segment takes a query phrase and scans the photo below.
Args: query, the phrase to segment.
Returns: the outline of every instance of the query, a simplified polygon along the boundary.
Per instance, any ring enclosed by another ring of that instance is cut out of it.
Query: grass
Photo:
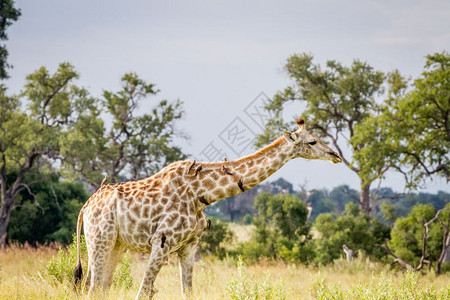
[[[450,299],[450,276],[446,275],[441,276],[404,273],[391,271],[388,266],[360,259],[349,264],[343,260],[337,262],[332,266],[316,268],[284,264],[280,262],[262,262],[256,265],[245,266],[241,261],[237,267],[235,260],[229,259],[218,261],[213,258],[206,258],[196,263],[194,273],[194,299],[360,299]],[[46,274],[45,267],[53,256],[57,254],[57,250],[49,247],[36,248],[14,246],[0,251],[0,299],[73,299],[77,297],[71,287],[54,281]],[[163,267],[156,281],[157,294],[154,299],[181,299],[179,269],[172,258],[169,264]],[[132,253],[129,258],[133,280],[132,288],[128,289],[113,287],[107,295],[97,294],[90,299],[134,299],[146,264],[146,257]],[[77,299],[87,299],[87,295],[82,295]]]

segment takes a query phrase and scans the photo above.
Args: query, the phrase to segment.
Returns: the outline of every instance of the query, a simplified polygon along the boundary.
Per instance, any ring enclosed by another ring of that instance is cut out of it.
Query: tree
[[[149,84],[133,73],[127,73],[122,78],[122,88],[119,92],[104,91],[103,98],[99,100],[101,107],[105,109],[105,119],[112,119],[112,127],[106,128],[102,122],[97,122],[90,118],[76,124],[66,137],[67,138],[62,146],[62,151],[69,173],[76,173],[81,178],[98,188],[102,179],[106,176],[113,182],[120,180],[141,178],[153,174],[166,165],[174,161],[187,158],[178,146],[174,145],[174,141],[177,136],[185,138],[184,134],[176,128],[176,122],[183,117],[184,111],[180,100],[170,104],[167,100],[162,100],[156,103],[150,114],[136,115],[139,102],[158,93],[154,84]],[[79,154],[77,156],[69,155],[75,148]],[[84,148],[87,141],[91,141],[88,148]]]
[[[79,177],[98,186],[102,176],[108,174],[114,182],[121,176],[139,177],[153,172],[169,162],[185,157],[178,146],[173,145],[173,140],[179,132],[175,130],[175,121],[183,116],[180,100],[171,105],[165,100],[159,102],[150,115],[134,116],[138,100],[147,95],[156,93],[152,85],[147,84],[134,74],[128,74],[123,77],[124,86],[122,91],[117,93],[105,92],[102,100],[90,96],[87,90],[73,84],[78,75],[73,66],[68,63],[62,63],[53,75],[44,66],[27,77],[24,91],[18,96],[7,96],[5,87],[0,87],[0,182],[1,192],[0,215],[0,246],[5,245],[7,228],[18,195],[24,190],[45,179],[45,175],[53,173],[55,168],[62,165],[64,178]],[[112,116],[112,125],[109,131],[101,118],[104,107]],[[39,171],[43,174],[32,181],[25,181],[25,175]],[[26,101],[27,109],[23,112],[21,108]]]
[[[44,176],[38,176],[32,181],[25,182],[25,176],[31,172],[43,172],[48,174],[52,168],[52,163],[58,156],[60,145],[60,140],[69,127],[77,122],[80,117],[87,117],[96,118],[95,103],[92,98],[87,97],[87,91],[70,84],[79,76],[70,64],[62,63],[54,74],[50,75],[46,68],[41,68],[27,77],[25,89],[20,96],[7,96],[5,87],[0,87],[0,182],[1,192],[0,215],[0,246],[5,246],[7,229],[17,196],[24,190],[44,179]],[[20,99],[28,99],[28,112],[22,111]]]
[[[313,56],[306,54],[290,56],[285,66],[288,76],[295,82],[290,86],[277,93],[268,105],[266,109],[273,111],[275,117],[267,123],[265,132],[259,136],[257,143],[259,145],[266,143],[274,137],[279,130],[284,130],[288,126],[281,117],[284,105],[290,101],[299,101],[305,104],[306,109],[303,114],[313,130],[317,130],[321,137],[331,142],[343,159],[344,164],[359,176],[361,188],[359,202],[359,206],[362,212],[370,214],[372,206],[370,192],[371,185],[376,179],[381,179],[390,166],[389,164],[379,164],[377,168],[373,168],[360,160],[356,153],[364,150],[367,144],[371,143],[372,136],[365,136],[365,139],[354,141],[355,127],[380,109],[374,98],[395,96],[402,91],[403,86],[399,86],[401,82],[390,80],[394,75],[376,71],[368,64],[357,60],[353,61],[352,66],[347,67],[335,61],[328,61],[324,70],[317,64],[313,64]],[[343,138],[350,150],[349,156],[341,142]],[[385,85],[389,86],[385,94]]]
[[[324,189],[320,190],[314,190],[306,192],[302,192],[302,198],[306,199],[307,204],[310,206],[311,211],[310,216],[310,220],[313,222],[319,214],[327,212],[332,212],[334,208],[333,204],[329,197],[329,193]]]
[[[367,136],[376,137],[377,143],[372,143],[365,148],[366,153],[359,153],[366,158],[365,162],[375,168],[381,165],[379,161],[373,159],[373,157],[382,157],[404,175],[409,187],[415,187],[431,176],[436,175],[445,176],[448,182],[450,178],[450,162],[448,154],[450,150],[450,53],[443,52],[427,56],[427,60],[421,77],[415,80],[413,89],[400,97],[394,97],[386,99],[381,114],[368,118],[359,127],[357,131],[358,139],[366,139]]]
[[[4,41],[8,39],[6,32],[7,28],[12,25],[13,21],[17,21],[21,14],[20,9],[15,8],[14,5],[15,4],[13,0],[2,0],[0,3],[0,41]],[[7,62],[8,52],[5,45],[1,43],[0,48],[0,79],[4,79],[8,78],[7,69],[11,67]]]

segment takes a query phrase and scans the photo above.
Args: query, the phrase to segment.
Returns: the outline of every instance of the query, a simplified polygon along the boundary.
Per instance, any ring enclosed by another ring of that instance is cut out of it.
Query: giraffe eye
[[[309,145],[314,145],[318,142],[315,141],[311,141],[313,142],[308,142]]]

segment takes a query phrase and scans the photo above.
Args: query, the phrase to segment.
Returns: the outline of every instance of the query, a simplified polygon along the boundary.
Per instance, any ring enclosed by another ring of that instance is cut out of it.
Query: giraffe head
[[[304,120],[300,118],[297,121],[299,128],[297,131],[290,132],[288,131],[284,131],[283,134],[285,138],[290,144],[294,157],[300,157],[308,159],[315,159],[328,160],[334,164],[342,162],[342,158],[322,141],[320,139],[315,133],[311,133],[307,131],[304,125]]]

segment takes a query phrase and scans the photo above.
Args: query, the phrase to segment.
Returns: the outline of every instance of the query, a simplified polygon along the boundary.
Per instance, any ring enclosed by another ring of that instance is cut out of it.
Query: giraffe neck
[[[225,198],[237,195],[253,187],[263,181],[274,173],[293,157],[292,156],[289,145],[285,138],[281,137],[275,141],[270,145],[265,147],[253,154],[234,161],[207,164],[203,164],[205,172],[212,169],[216,169],[216,174],[220,174],[220,177],[215,180],[215,186],[208,186],[209,179],[207,176],[202,187],[204,187],[203,196],[209,204]]]

